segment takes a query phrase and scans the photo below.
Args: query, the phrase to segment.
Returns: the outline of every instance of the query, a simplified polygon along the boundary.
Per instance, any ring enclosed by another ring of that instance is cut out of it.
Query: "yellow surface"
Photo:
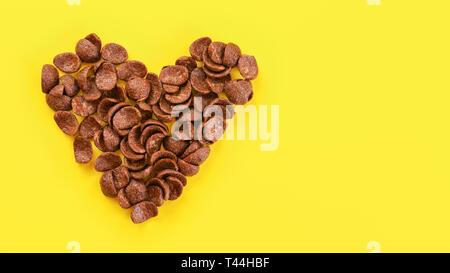
[[[1,159],[0,252],[70,252],[66,247],[70,241],[78,241],[83,252],[369,252],[368,243],[383,252],[412,251],[450,251],[450,128],[450,38],[450,1],[381,0],[381,5],[369,5],[366,0],[264,1],[104,1],[80,0],[80,5],[70,5],[64,0],[52,1],[8,1],[3,3],[1,52],[2,97],[0,110],[2,155]],[[154,72],[159,73],[162,66],[173,63],[177,57],[188,54],[188,46],[196,38],[207,35],[215,40],[236,42],[246,54],[256,55],[261,73],[254,83],[255,94],[252,105],[280,105],[280,143],[278,151],[260,151],[261,141],[221,141],[213,146],[211,156],[201,167],[200,174],[190,179],[181,198],[162,207],[159,216],[144,224],[134,225],[129,218],[129,212],[120,208],[115,200],[103,196],[99,188],[100,173],[94,172],[93,165],[79,165],[74,162],[71,137],[64,135],[57,127],[40,88],[40,68],[60,52],[73,51],[77,40],[94,31],[105,42],[115,42],[127,47],[131,59],[141,60]]]

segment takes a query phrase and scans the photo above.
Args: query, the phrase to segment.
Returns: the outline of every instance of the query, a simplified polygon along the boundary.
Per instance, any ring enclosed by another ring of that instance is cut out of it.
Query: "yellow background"
[[[450,251],[450,128],[450,38],[450,1],[381,0],[381,6],[370,6],[365,0],[265,1],[107,1],[81,0],[81,6],[71,6],[64,0],[52,1],[8,1],[2,3],[2,33],[0,74],[2,78],[0,120],[2,128],[1,145],[0,252],[68,252],[66,246],[69,241],[79,241],[82,252],[367,252],[368,241],[378,241],[382,252],[433,252]],[[187,54],[190,43],[197,38],[208,35],[214,40],[237,43],[245,53],[256,56],[261,73],[254,83],[254,105],[280,105],[280,143],[278,151],[262,152],[259,147],[264,141],[222,141],[213,145],[211,157],[202,165],[199,175],[190,178],[181,199],[163,204],[158,217],[138,226],[130,222],[129,211],[121,209],[115,200],[103,196],[99,187],[100,174],[94,171],[93,164],[79,165],[74,162],[71,137],[64,135],[55,124],[40,88],[40,68],[58,53],[73,51],[77,40],[92,32],[98,33],[104,43],[115,42],[127,47],[130,58],[143,61],[151,71],[158,73],[162,67]]]

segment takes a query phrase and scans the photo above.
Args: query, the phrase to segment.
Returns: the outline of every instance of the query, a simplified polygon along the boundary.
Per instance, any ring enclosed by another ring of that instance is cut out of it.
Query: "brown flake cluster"
[[[73,149],[76,162],[85,164],[91,161],[93,156],[93,143],[102,153],[95,161],[95,169],[103,174],[100,180],[100,187],[105,196],[116,197],[120,206],[125,209],[132,208],[131,218],[134,223],[141,223],[158,214],[158,209],[165,201],[178,199],[187,183],[186,177],[197,174],[201,165],[210,155],[210,145],[219,139],[226,127],[226,120],[234,116],[233,104],[245,104],[253,97],[252,81],[257,77],[258,67],[254,57],[242,54],[239,47],[232,43],[213,42],[208,36],[194,41],[189,48],[190,56],[183,56],[177,59],[175,64],[163,67],[159,75],[149,71],[143,62],[128,59],[128,52],[123,46],[113,43],[102,45],[102,41],[94,32],[79,40],[75,47],[75,53],[69,52],[58,54],[53,60],[53,65],[45,64],[42,69],[41,87],[49,107],[55,111],[54,119],[58,127],[65,133],[74,137]],[[231,79],[231,70],[237,67],[242,79]],[[171,133],[167,124],[173,122],[181,129]],[[202,98],[201,102],[197,102],[196,98]]]

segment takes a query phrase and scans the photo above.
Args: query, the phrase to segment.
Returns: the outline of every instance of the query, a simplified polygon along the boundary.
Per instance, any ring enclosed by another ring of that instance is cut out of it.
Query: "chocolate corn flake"
[[[147,188],[144,183],[140,182],[136,180],[132,179],[125,189],[126,196],[128,200],[129,200],[131,204],[135,204],[148,199],[148,195]]]
[[[46,101],[48,106],[55,111],[69,111],[73,108],[72,107],[71,103],[72,99],[71,97],[65,95],[61,95],[56,92],[59,91],[55,89],[53,93],[46,94]]]
[[[64,93],[68,96],[72,97],[78,94],[80,88],[79,88],[77,79],[70,75],[64,75],[60,77],[61,82],[64,87]]]
[[[256,59],[252,56],[246,55],[242,55],[239,60],[238,64],[238,68],[240,73],[243,77],[245,79],[249,80],[253,80],[257,77],[258,73],[258,67],[256,61]]]
[[[165,181],[166,184],[168,185],[170,194],[169,195],[169,200],[174,200],[178,199],[181,195],[183,191],[183,185],[180,180],[174,177],[167,177]]]
[[[232,68],[231,67],[227,68],[221,72],[213,71],[208,67],[207,66],[203,66],[202,68],[206,75],[213,78],[222,78],[230,74]]]
[[[196,67],[197,69],[197,64],[196,60],[192,57],[187,56],[183,56],[179,58],[178,58],[175,63],[177,65],[185,66],[188,70],[190,74]]]
[[[101,154],[95,161],[95,169],[100,172],[102,172],[110,170],[120,166],[122,164],[122,160],[120,156],[112,152],[108,152]]]
[[[101,52],[101,55],[103,59],[112,63],[113,64],[120,64],[125,62],[128,58],[128,54],[125,48],[122,46],[118,44],[113,43],[109,43],[104,46]]]
[[[116,85],[115,88],[114,88],[110,90],[104,91],[102,97],[105,98],[111,98],[116,100],[119,102],[125,102],[127,98],[125,90],[122,86],[118,85]]]
[[[42,92],[47,93],[55,86],[58,84],[59,80],[59,74],[56,68],[53,66],[49,64],[45,64],[42,68],[41,77],[41,84]]]
[[[151,86],[151,90],[149,94],[148,98],[146,102],[150,105],[154,105],[154,104],[158,103],[159,100],[162,93],[162,85],[159,79],[158,75],[157,75],[154,73],[148,73],[146,77],[146,78],[149,82]]]
[[[188,79],[189,75],[189,71],[188,70],[185,66],[177,65],[173,65],[171,66],[167,66],[162,69],[159,78],[160,76],[160,80],[163,84],[176,85],[181,85],[185,83]]]
[[[223,59],[223,64],[228,67],[235,67],[241,55],[241,51],[239,47],[236,44],[232,43],[228,43],[226,47],[225,47]]]
[[[176,85],[164,84],[163,83],[163,88],[166,93],[177,93],[175,92],[179,91],[180,87]]]
[[[79,116],[86,117],[93,114],[97,111],[98,102],[96,101],[88,101],[82,96],[77,96],[73,98],[71,103],[73,112],[77,115]]]
[[[222,93],[225,85],[228,81],[231,81],[231,77],[232,76],[228,75],[222,78],[216,78],[208,77],[206,78],[206,82],[208,86],[211,91],[217,94]]]
[[[76,53],[80,59],[84,62],[91,63],[98,61],[100,58],[100,52],[96,45],[87,39],[82,39],[77,42],[76,49],[75,48]]]
[[[75,158],[77,163],[85,164],[91,161],[93,155],[93,151],[91,142],[86,138],[79,136],[77,136],[74,141],[74,152]]]
[[[150,201],[159,207],[160,205],[161,207],[164,202],[164,193],[161,187],[154,185],[147,187],[149,201]]]
[[[91,115],[83,119],[80,124],[79,131],[80,136],[84,137],[89,139],[93,137],[96,131],[102,129],[102,125],[96,116]]]
[[[213,61],[208,54],[208,51],[204,51],[203,56],[203,61],[204,67],[206,67],[210,70],[218,73],[223,71],[227,68],[224,65],[218,64]]]
[[[145,79],[137,77],[132,77],[127,83],[125,89],[127,94],[130,99],[137,101],[145,101],[148,97],[150,93],[151,89],[151,84]]]
[[[209,37],[204,37],[198,39],[192,43],[189,49],[189,51],[192,57],[197,61],[202,61],[203,56],[203,52],[207,50],[212,41],[211,40]]]
[[[248,102],[253,96],[253,91],[251,82],[248,80],[244,80],[236,79],[238,80],[234,80],[227,82],[224,88],[224,91],[227,97],[232,103],[237,104],[244,104]]]
[[[198,93],[202,94],[206,94],[210,93],[211,90],[209,86],[206,81],[207,76],[206,75],[202,68],[198,67],[193,70],[191,74],[190,81],[192,86]]]
[[[59,128],[66,134],[74,136],[78,131],[78,127],[79,127],[78,121],[75,116],[71,113],[67,111],[56,111],[54,115],[54,119]]]
[[[130,129],[140,122],[142,117],[141,113],[135,107],[131,106],[127,106],[122,108],[114,114],[112,121],[113,126],[118,129]]]
[[[139,61],[127,61],[127,62],[123,64],[118,68],[117,72],[118,78],[122,80],[127,81],[132,77],[136,77],[143,78],[147,75],[147,70],[146,65]]]
[[[74,73],[78,71],[80,69],[81,65],[81,61],[79,57],[76,54],[72,53],[62,53],[58,55],[53,59],[53,64],[60,70],[63,72],[68,73]]]
[[[105,62],[101,64],[101,65],[96,71],[95,79],[95,83],[98,89],[102,91],[106,91],[111,90],[116,87],[117,79],[116,69],[113,64],[108,62]]]
[[[86,100],[91,101],[99,100],[102,95],[102,93],[98,88],[95,82],[95,76],[89,76],[87,79],[87,90],[83,90],[83,96]]]
[[[134,224],[135,223],[141,223],[149,219],[158,215],[158,210],[156,206],[153,202],[147,201],[143,201],[136,205],[133,209],[131,214],[131,218]]]
[[[99,119],[105,122],[107,122],[107,115],[110,108],[111,108],[119,102],[115,99],[111,98],[104,98],[98,103],[97,110],[96,109]]]
[[[225,43],[221,42],[212,42],[209,46],[207,51],[210,58],[214,63],[218,64],[222,64],[223,62],[224,52],[227,45]]]
[[[97,50],[100,52],[102,47],[102,43],[101,40],[97,34],[93,33],[92,33],[88,35],[84,38],[86,39],[96,46]]]
[[[182,174],[186,176],[192,176],[198,173],[199,169],[199,166],[198,166],[188,163],[181,159],[178,159],[178,163],[179,169]]]
[[[182,154],[189,144],[187,141],[182,140],[178,140],[170,136],[166,136],[163,141],[163,145],[166,150],[170,151],[176,155],[179,156]]]

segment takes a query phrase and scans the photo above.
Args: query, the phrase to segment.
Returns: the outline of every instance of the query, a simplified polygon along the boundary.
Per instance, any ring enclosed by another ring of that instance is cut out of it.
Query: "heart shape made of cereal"
[[[62,53],[54,57],[53,64],[45,64],[42,69],[41,86],[49,107],[55,111],[54,119],[58,127],[65,133],[74,137],[73,148],[76,162],[83,164],[90,162],[93,156],[93,143],[103,153],[95,159],[95,169],[103,173],[100,180],[100,186],[104,195],[117,198],[119,205],[124,209],[132,208],[131,218],[134,223],[141,223],[158,214],[158,207],[168,200],[177,200],[187,183],[187,177],[197,174],[200,166],[210,154],[210,146],[220,138],[226,127],[226,121],[234,116],[233,104],[244,104],[251,100],[253,93],[251,80],[257,78],[258,68],[255,57],[242,54],[239,47],[232,43],[213,42],[208,36],[198,39],[189,46],[190,56],[181,56],[174,64],[163,67],[159,75],[148,71],[146,65],[136,60],[130,60],[126,49],[119,44],[109,43],[103,46],[100,38],[93,32],[77,42],[74,53]],[[233,80],[230,73],[235,66],[243,77]]]

